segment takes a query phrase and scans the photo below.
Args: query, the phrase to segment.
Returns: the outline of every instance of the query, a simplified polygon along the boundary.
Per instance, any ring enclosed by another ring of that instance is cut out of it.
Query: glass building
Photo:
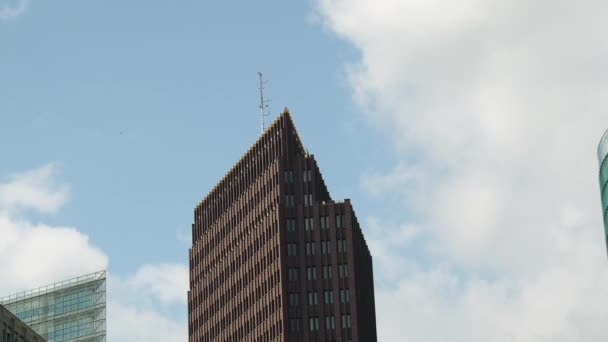
[[[21,342],[45,342],[45,340],[33,330],[21,321],[9,311],[0,304],[0,342],[12,342],[16,341]]]
[[[598,160],[600,167],[599,178],[601,195],[602,205],[604,224],[606,243],[608,249],[608,186],[607,188],[608,180],[608,137],[608,129],[602,137],[599,144],[598,151]]]
[[[106,342],[106,271],[101,271],[9,296],[0,299],[0,303],[22,321],[29,326],[48,342]]]

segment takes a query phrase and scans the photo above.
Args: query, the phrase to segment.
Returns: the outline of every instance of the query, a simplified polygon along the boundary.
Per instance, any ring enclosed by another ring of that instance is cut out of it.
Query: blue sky
[[[0,269],[14,275],[0,283],[0,293],[31,287],[106,266],[110,273],[109,328],[111,341],[185,341],[185,296],[189,231],[193,208],[259,135],[257,71],[265,73],[271,118],[288,106],[308,150],[316,156],[334,199],[351,198],[374,257],[378,325],[380,341],[607,341],[608,273],[595,158],[596,143],[608,124],[605,111],[608,85],[605,4],[598,2],[467,0],[446,2],[411,0],[343,0],[235,2],[85,1],[0,0]]]
[[[33,223],[74,227],[107,256],[111,276],[129,278],[144,265],[169,263],[186,265],[193,208],[259,136],[259,115],[258,70],[266,75],[266,96],[271,99],[269,122],[285,107],[289,107],[308,150],[316,155],[334,198],[352,198],[360,216],[385,207],[366,197],[358,184],[362,173],[390,160],[389,140],[363,117],[351,94],[346,63],[357,58],[358,50],[326,31],[311,2],[289,3],[280,1],[207,3],[188,1],[177,4],[153,1],[56,2],[0,0],[0,8],[17,8],[23,3],[23,11],[0,22],[0,120],[0,176],[8,184],[12,175],[52,165],[45,181],[69,187],[69,194],[58,210],[49,213],[27,207],[21,214]],[[184,303],[160,309],[183,321]]]
[[[0,174],[7,174],[54,162],[59,166],[58,177],[71,185],[70,202],[54,216],[44,218],[50,222],[76,226],[109,255],[111,270],[120,274],[131,272],[144,262],[185,262],[188,249],[174,237],[187,231],[191,223],[193,207],[254,141],[259,133],[257,71],[262,71],[270,81],[267,85],[271,119],[285,107],[290,108],[308,148],[319,160],[334,196],[354,198],[361,213],[366,207],[356,185],[361,172],[384,160],[383,138],[364,121],[352,101],[345,77],[344,61],[352,59],[358,53],[345,43],[325,33],[314,17],[309,4],[296,5],[278,1],[260,3],[224,2],[213,6],[198,2],[184,2],[178,6],[164,2],[50,2],[32,1],[23,15],[3,22],[0,31],[2,46],[0,73],[5,80],[0,86],[3,128],[0,142],[4,162],[0,166]]]

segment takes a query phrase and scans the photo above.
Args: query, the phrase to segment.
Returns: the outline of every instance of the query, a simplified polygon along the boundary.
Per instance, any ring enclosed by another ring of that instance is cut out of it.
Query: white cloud
[[[119,342],[146,342],[151,341],[182,342],[188,339],[187,329],[184,322],[178,322],[168,319],[163,315],[152,310],[139,308],[131,306],[126,306],[117,302],[109,301],[107,310],[108,318],[108,340]]]
[[[29,0],[13,0],[15,1],[7,0],[0,0],[0,20],[5,20],[11,18],[16,17],[24,13],[27,9],[29,5]]]
[[[406,256],[402,255],[401,252],[404,248],[408,248],[419,242],[422,235],[422,228],[414,224],[410,224],[396,225],[381,221],[375,218],[367,218],[364,224],[367,242],[374,259],[376,279],[384,285],[389,286],[400,279],[406,274],[417,268],[415,263]],[[394,266],[399,264],[399,268]]]
[[[117,342],[148,341],[187,341],[187,326],[183,318],[187,297],[189,275],[185,265],[177,264],[160,264],[158,265],[145,265],[141,267],[133,274],[123,277],[111,274],[108,278],[108,313],[108,339]],[[171,314],[175,309],[179,309],[179,315]]]
[[[90,242],[88,236],[74,228],[51,226],[41,223],[33,223],[27,219],[28,209],[43,213],[56,213],[68,200],[68,187],[64,184],[58,184],[55,179],[56,168],[52,163],[41,168],[13,175],[4,183],[0,183],[0,269],[3,275],[0,284],[0,297],[108,268],[108,256]],[[108,331],[111,341],[184,341],[187,337],[187,327],[183,319],[174,317],[162,311],[168,305],[185,306],[188,281],[187,269],[184,265],[161,264],[143,266],[124,280],[112,274],[108,276]]]
[[[66,227],[53,227],[40,223],[32,223],[24,217],[24,210],[29,209],[45,213],[55,212],[68,200],[68,187],[64,184],[56,184],[54,177],[56,169],[53,163],[40,168],[10,176],[7,182],[0,184],[0,267],[7,275],[0,284],[0,292],[8,293],[29,287],[36,287],[85,273],[94,272],[107,267],[107,256],[100,250],[89,242],[88,237],[74,228]]]
[[[400,163],[388,173],[384,174],[379,173],[367,174],[361,179],[363,188],[370,194],[377,196],[384,196],[388,193],[403,193],[402,189],[422,181],[424,176],[421,172],[422,170],[408,166],[404,163]]]
[[[139,268],[135,273],[124,278],[118,276],[110,275],[108,282],[108,336],[110,340],[118,342],[144,341],[187,341],[187,324],[180,318],[173,317],[166,312],[179,307],[182,314],[187,300],[188,280],[188,274],[186,266],[178,264],[161,264],[159,265],[145,265]]]
[[[189,275],[188,268],[182,264],[171,264],[166,263],[155,265],[145,265],[139,268],[133,275],[126,279],[117,278],[112,281],[117,284],[119,291],[125,292],[122,296],[137,296],[141,298],[146,297],[149,301],[159,302],[166,305],[173,304],[186,304],[189,281]]]
[[[0,216],[0,267],[5,275],[0,285],[0,293],[9,293],[30,287],[37,287],[83,274],[91,273],[106,268],[107,264],[107,256],[100,250],[91,244],[87,236],[72,228],[62,227],[52,227],[42,224],[32,224],[26,221],[14,221]]]
[[[53,177],[57,170],[56,165],[51,163],[40,168],[21,173],[11,175],[6,183],[0,185],[0,212],[9,213],[13,213],[27,209],[33,209],[45,213],[51,213],[55,212],[64,205],[68,198],[69,194],[69,187],[64,184],[56,184]]]
[[[377,290],[380,340],[473,341],[607,341],[605,308],[608,304],[608,268],[602,227],[595,151],[599,137],[608,124],[608,65],[607,22],[604,17],[608,3],[590,0],[573,3],[565,1],[450,1],[388,0],[372,1],[318,0],[318,12],[327,28],[352,43],[361,53],[361,59],[348,68],[355,99],[370,117],[387,125],[402,156],[391,171],[364,177],[363,185],[373,197],[399,194],[408,215],[398,227],[419,226],[425,261],[403,254],[408,245],[385,249],[389,241],[374,238],[369,244],[390,255],[376,259],[378,268],[395,269],[390,257],[407,258],[407,267],[390,286]]]

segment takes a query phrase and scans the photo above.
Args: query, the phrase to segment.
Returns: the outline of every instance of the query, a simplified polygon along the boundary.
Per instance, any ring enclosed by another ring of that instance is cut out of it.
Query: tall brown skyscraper
[[[188,293],[189,341],[351,341],[373,342],[377,340],[376,330],[372,259],[350,201],[332,201],[313,155],[309,155],[303,146],[289,113],[286,109],[201,202],[194,209],[193,244],[189,254],[190,266],[190,289]]]

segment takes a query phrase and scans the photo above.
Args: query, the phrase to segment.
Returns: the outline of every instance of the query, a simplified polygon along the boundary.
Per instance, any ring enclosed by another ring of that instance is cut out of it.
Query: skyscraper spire
[[[263,91],[264,87],[262,86],[267,82],[263,81],[263,76],[261,72],[258,72],[259,78],[260,103],[259,108],[260,108],[261,126],[261,133],[263,133],[265,128],[265,117],[269,114],[265,113],[265,109],[268,108],[267,102],[269,102],[269,100],[264,98]]]

